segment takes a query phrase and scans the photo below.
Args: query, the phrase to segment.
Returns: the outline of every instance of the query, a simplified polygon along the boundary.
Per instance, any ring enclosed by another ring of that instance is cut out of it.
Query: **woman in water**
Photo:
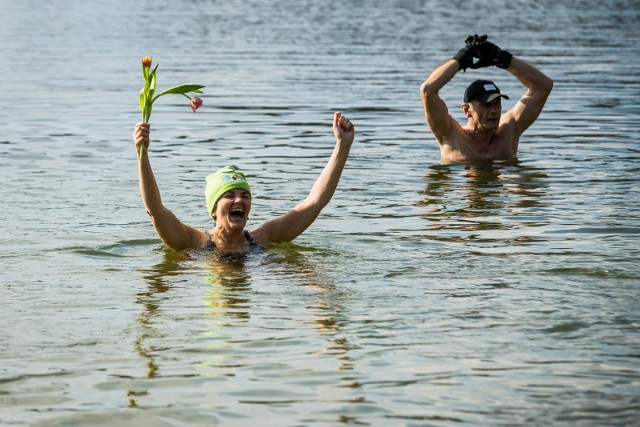
[[[155,229],[162,241],[171,248],[177,251],[188,249],[217,249],[224,252],[241,253],[247,252],[252,246],[267,248],[273,243],[288,242],[293,240],[311,225],[333,196],[353,142],[355,133],[353,124],[339,112],[335,112],[333,122],[333,131],[336,138],[336,144],[331,157],[313,186],[307,198],[285,214],[249,230],[245,230],[251,206],[251,190],[243,172],[232,166],[226,166],[206,178],[205,196],[208,210],[215,223],[215,227],[205,232],[183,223],[168,209],[163,205],[158,187],[152,170],[148,155],[150,128],[148,123],[136,123],[133,135],[137,153],[144,147],[142,158],[138,160],[140,189],[143,202]]]

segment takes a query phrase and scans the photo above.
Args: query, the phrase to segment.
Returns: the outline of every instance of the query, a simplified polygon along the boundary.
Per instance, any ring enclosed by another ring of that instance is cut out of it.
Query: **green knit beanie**
[[[249,185],[243,172],[239,170],[234,166],[226,166],[206,177],[206,186],[205,190],[206,204],[210,215],[213,216],[213,210],[217,202],[227,191],[235,189],[241,189],[246,191],[251,195],[251,191]]]

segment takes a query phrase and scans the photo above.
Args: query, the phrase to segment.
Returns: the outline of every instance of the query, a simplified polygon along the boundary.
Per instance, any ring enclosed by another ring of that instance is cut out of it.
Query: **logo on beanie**
[[[243,177],[239,175],[234,174],[232,175],[225,175],[222,177],[222,181],[225,182],[242,181],[246,181]]]

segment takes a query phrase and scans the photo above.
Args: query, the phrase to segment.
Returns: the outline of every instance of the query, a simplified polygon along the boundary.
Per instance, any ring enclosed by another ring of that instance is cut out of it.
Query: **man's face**
[[[478,130],[490,130],[497,129],[499,124],[502,109],[501,102],[502,97],[498,97],[493,100],[485,104],[475,101],[470,102],[468,110],[470,117]]]

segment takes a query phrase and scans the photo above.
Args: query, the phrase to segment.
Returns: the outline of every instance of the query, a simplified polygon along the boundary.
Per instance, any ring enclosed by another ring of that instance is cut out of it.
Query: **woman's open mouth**
[[[241,221],[244,219],[245,215],[244,208],[240,207],[233,207],[230,211],[229,215],[231,219],[237,221]]]

